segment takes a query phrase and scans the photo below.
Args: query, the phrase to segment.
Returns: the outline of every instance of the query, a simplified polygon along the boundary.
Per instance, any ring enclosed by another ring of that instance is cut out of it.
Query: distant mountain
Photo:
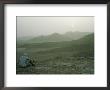
[[[81,38],[91,33],[89,32],[67,32],[64,34],[55,33],[45,36],[41,36],[35,37],[27,41],[29,43],[38,43],[51,42],[60,42],[67,41],[76,40]]]
[[[53,47],[57,46],[57,48],[51,50],[45,51],[49,53],[50,52],[51,53],[52,52],[57,52],[55,53],[60,52],[68,52],[75,53],[72,55],[77,56],[87,56],[85,57],[89,56],[93,57],[94,55],[94,34],[93,33],[88,35],[87,35],[84,37],[80,39],[76,40],[69,41],[65,42],[59,42],[58,44],[58,41],[56,45],[55,44],[55,42],[52,46],[55,46]],[[49,46],[49,47],[52,45],[48,46],[50,45],[49,44],[49,42],[47,47]]]
[[[38,53],[43,53],[41,54],[46,53],[57,53],[64,52],[62,53],[67,52],[71,52],[71,54],[73,54],[75,56],[92,56],[93,58],[94,54],[94,33],[90,33],[92,34],[89,34],[77,40],[68,41],[58,42],[51,42],[37,43],[30,43],[18,46],[20,48],[32,49],[35,48],[33,49],[38,50]]]

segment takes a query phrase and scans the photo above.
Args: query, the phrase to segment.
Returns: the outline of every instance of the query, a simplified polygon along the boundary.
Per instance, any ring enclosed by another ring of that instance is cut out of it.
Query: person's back
[[[26,67],[29,63],[29,59],[27,55],[24,55],[20,57],[19,64],[21,67]]]

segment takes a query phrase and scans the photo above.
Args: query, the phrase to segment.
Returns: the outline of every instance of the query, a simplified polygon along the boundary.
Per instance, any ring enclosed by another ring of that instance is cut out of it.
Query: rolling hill
[[[87,35],[84,37],[77,40],[68,41],[56,42],[52,42],[38,43],[32,43],[24,44],[17,47],[19,47],[29,49],[30,47],[30,49],[34,48],[39,50],[39,52],[45,53],[48,52],[48,53],[51,52],[49,53],[54,52],[59,52],[74,51],[79,51],[83,53],[83,51],[89,52],[89,53],[93,52],[94,48],[94,34],[93,33],[88,35]],[[46,49],[44,50],[42,49]],[[43,50],[43,52],[41,51]],[[93,54],[92,55],[93,57]]]
[[[86,35],[91,34],[88,32],[67,32],[64,34],[54,33],[46,36],[42,36],[36,37],[32,39],[31,39],[27,42],[34,43],[38,43],[51,42],[58,42],[67,41],[76,40],[81,38],[85,36]]]
[[[71,32],[67,32],[63,34],[55,33],[48,35],[42,36],[32,37],[34,38],[30,37],[32,38],[27,37],[25,38],[23,37],[19,39],[18,37],[17,42],[19,43],[24,43],[22,42],[27,43],[39,43],[52,42],[58,42],[67,41],[76,40],[81,38],[91,33],[89,32],[77,32],[79,31],[75,32],[73,32],[69,31]]]

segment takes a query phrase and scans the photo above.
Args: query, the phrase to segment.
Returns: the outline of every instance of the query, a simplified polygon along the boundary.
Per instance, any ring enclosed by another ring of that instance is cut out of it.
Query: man
[[[20,57],[19,64],[21,67],[26,67],[32,65],[33,66],[34,65],[30,59],[29,58],[27,53],[24,53],[24,55]]]

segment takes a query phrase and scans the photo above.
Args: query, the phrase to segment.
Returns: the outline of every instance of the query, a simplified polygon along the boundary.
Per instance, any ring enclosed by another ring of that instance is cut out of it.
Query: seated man
[[[19,64],[22,68],[23,67],[32,66],[30,65],[34,66],[33,62],[31,61],[26,53],[24,53],[24,55],[20,57]]]

